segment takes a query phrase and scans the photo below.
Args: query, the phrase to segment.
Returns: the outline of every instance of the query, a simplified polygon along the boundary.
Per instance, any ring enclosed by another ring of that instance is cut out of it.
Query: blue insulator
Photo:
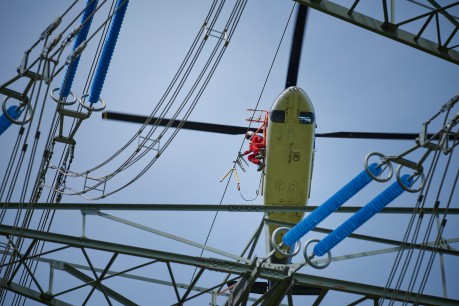
[[[282,239],[284,244],[291,245],[295,243],[318,224],[342,205],[372,181],[372,180],[368,173],[364,170],[346,185],[342,188],[330,198],[317,208],[304,219],[287,232]],[[375,163],[369,166],[369,169],[374,176],[378,176],[382,169]]]
[[[117,0],[116,11],[113,18],[108,35],[105,41],[103,50],[100,58],[98,64],[97,68],[91,88],[91,90],[88,101],[92,104],[98,102],[109,66],[115,47],[116,43],[121,27],[128,4],[129,0]]]
[[[10,127],[12,123],[5,115],[1,115],[0,118],[0,135]],[[20,115],[23,112],[16,106],[10,106],[7,110],[8,115],[12,118],[16,120]]]
[[[314,248],[313,253],[318,256],[322,256],[330,250],[364,223],[372,217],[400,195],[404,190],[397,181],[390,186],[351,217],[317,244]],[[406,186],[412,186],[413,181],[408,174],[401,177],[402,183]]]
[[[81,23],[84,24],[76,37],[73,49],[74,50],[83,42],[86,40],[93,18],[93,13],[97,6],[98,0],[88,0],[85,10],[81,18]],[[81,56],[79,56],[71,62],[67,68],[61,87],[60,92],[60,96],[65,97],[69,95],[79,62]]]

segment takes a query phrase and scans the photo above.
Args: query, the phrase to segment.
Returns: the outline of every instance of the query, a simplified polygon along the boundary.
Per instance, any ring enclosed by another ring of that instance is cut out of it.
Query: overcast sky
[[[317,132],[357,131],[418,133],[424,123],[440,110],[443,104],[458,94],[459,69],[457,65],[349,24],[317,11],[309,10],[298,83],[308,95],[314,105],[317,121]],[[144,115],[149,115],[168,87],[199,30],[211,5],[211,1],[130,1],[101,96],[107,103],[106,110]],[[268,109],[284,88],[292,33],[293,17],[275,59],[276,52],[294,3],[283,0],[267,1],[249,1],[218,68],[190,117],[194,121],[246,126],[250,108]],[[234,175],[228,185],[220,180],[232,166],[243,141],[243,136],[231,136],[182,130],[148,172],[126,188],[97,203],[235,204],[262,204],[262,198],[256,194],[260,178],[255,166],[248,166],[245,173],[238,168],[242,197],[237,189]],[[413,141],[384,141],[317,139],[310,205],[319,205],[355,176],[363,170],[364,158],[371,151],[395,156],[414,146]],[[15,76],[24,52],[33,45],[44,29],[70,6],[71,2],[50,0],[40,1],[21,0],[17,1],[2,1],[0,13],[0,36],[2,40],[0,63],[0,84]],[[103,162],[127,142],[140,129],[138,124],[102,120],[100,113],[94,112],[79,128],[75,137],[77,144],[71,171],[83,172]],[[117,216],[181,236],[203,244],[214,220],[214,213],[166,212],[154,213],[112,212]],[[86,235],[91,238],[198,256],[200,250],[91,215],[87,221]],[[370,284],[384,286],[395,255],[391,254],[333,263],[327,269],[319,271],[306,266],[300,272]],[[262,214],[218,213],[207,244],[238,255],[262,219]],[[141,305],[151,304],[152,297],[158,300],[158,306],[175,303],[173,288],[132,281],[109,280],[108,284],[114,289],[121,291]],[[358,233],[402,241],[409,217],[391,216],[378,216],[360,229]],[[57,212],[50,231],[77,236],[81,235],[81,212]],[[81,98],[98,40],[94,40],[83,54],[72,91]],[[19,127],[13,126],[1,136],[0,173],[4,173]],[[149,158],[107,183],[105,191],[110,192],[129,182],[154,156],[153,151]],[[333,256],[373,250],[381,247],[348,239],[333,251]],[[449,298],[459,299],[457,289],[457,258],[446,257]],[[371,186],[347,205],[364,205],[389,185],[372,182]],[[441,296],[439,267],[437,263],[424,292]],[[55,253],[49,258],[83,264],[87,264],[80,251]],[[44,140],[47,136],[55,102],[48,98],[41,132]],[[137,274],[167,280],[167,268],[152,266]],[[391,205],[414,207],[418,194],[404,194]],[[194,270],[186,267],[176,267],[177,282],[189,283]],[[459,227],[457,217],[450,215],[445,238],[456,238]],[[223,280],[223,274],[215,273],[203,278],[198,285],[207,288]],[[320,226],[334,229],[350,215],[333,215]],[[332,293],[326,297],[331,305],[343,300],[350,303],[360,297]],[[107,175],[122,163],[122,157],[95,172],[94,176]],[[84,7],[85,1],[79,1],[60,27],[60,31]],[[94,252],[94,266],[104,267],[111,255]],[[71,190],[83,190],[83,179],[69,178],[66,183]],[[406,17],[419,9],[412,4],[397,11],[396,18]],[[70,293],[60,298],[76,305],[87,290],[82,293]],[[139,259],[121,257],[114,266],[119,269]],[[82,203],[88,201],[80,196],[64,196],[62,202]],[[211,300],[208,294],[186,305],[205,305]],[[103,294],[96,293],[88,304],[97,305],[104,301]],[[60,88],[63,76],[63,72],[55,77],[50,88]],[[265,256],[264,240],[257,248],[257,256]],[[39,267],[40,278],[47,279],[48,267]],[[80,283],[67,275],[59,275],[68,283]],[[309,233],[303,240],[324,237],[316,233]],[[71,48],[67,48],[62,56],[58,66],[63,64]],[[66,289],[66,284],[56,283],[55,292]],[[223,14],[227,15],[234,1],[228,1]],[[94,31],[105,15],[101,15],[90,32]],[[42,48],[41,43],[32,53],[35,58]],[[416,161],[424,151],[417,151],[412,158]],[[221,31],[224,21],[220,21],[214,30]],[[446,185],[452,188],[452,178],[448,175]],[[19,82],[13,85],[18,90],[26,85]],[[61,154],[62,148],[57,144],[55,155]],[[93,192],[86,195],[97,198],[101,193]],[[58,156],[54,156],[51,164],[58,164]],[[219,255],[204,252],[204,256],[215,257]],[[301,297],[305,305],[312,299]],[[293,262],[302,262],[299,254]],[[434,121],[434,133],[439,123]],[[371,6],[368,11],[379,11]],[[459,17],[459,7],[454,14]],[[457,162],[452,168],[457,172]]]

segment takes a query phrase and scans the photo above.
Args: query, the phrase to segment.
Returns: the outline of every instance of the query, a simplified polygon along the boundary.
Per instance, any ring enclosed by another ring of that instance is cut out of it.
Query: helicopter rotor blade
[[[416,133],[395,133],[373,132],[354,132],[344,131],[342,132],[316,133],[315,136],[321,138],[361,139],[394,140],[414,140],[420,135]],[[256,131],[256,128],[250,128],[239,126],[217,124],[192,121],[186,121],[181,128],[183,129],[232,135],[239,135],[244,134],[249,130]],[[106,111],[101,114],[103,119],[115,120],[142,124],[146,122],[148,118],[147,116],[135,115]],[[181,122],[180,120],[173,120],[165,118],[159,121],[155,116],[150,121],[150,125],[166,126],[170,124],[170,127],[177,128]],[[455,135],[450,133],[449,138],[450,141],[454,140]],[[427,139],[432,138],[434,134],[428,134]]]
[[[287,75],[286,84],[286,88],[297,85],[297,82],[302,48],[306,22],[307,13],[308,7],[297,3],[298,7],[294,31],[290,53]]]
[[[181,128],[183,129],[199,131],[233,135],[245,134],[249,130],[255,131],[258,129],[252,128],[248,129],[247,127],[236,126],[217,124],[189,121],[187,120]],[[146,122],[148,118],[147,116],[136,115],[106,111],[102,113],[102,118],[105,119],[115,120],[134,123],[140,123],[142,124]],[[165,126],[169,125],[174,128],[177,128],[182,121],[180,120],[174,120],[166,118],[160,119],[156,117],[152,117],[150,121],[149,125]]]
[[[330,133],[316,133],[315,135],[316,137],[331,138],[357,139],[370,139],[391,140],[415,140],[420,135],[415,133],[391,133],[369,132],[332,132]],[[430,135],[431,138],[434,135]]]

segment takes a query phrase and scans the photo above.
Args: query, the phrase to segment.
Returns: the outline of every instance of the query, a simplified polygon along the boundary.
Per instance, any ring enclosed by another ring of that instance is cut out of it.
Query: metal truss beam
[[[234,255],[230,253],[199,243],[180,237],[149,227],[121,218],[110,215],[104,213],[98,212],[98,215],[105,218],[127,225],[155,234],[183,243],[188,244],[207,251],[221,255],[227,257],[240,261],[245,262],[249,262],[248,260],[242,257]]]
[[[241,275],[246,275],[252,272],[252,266],[248,264],[210,258],[197,257],[125,245],[83,238],[33,230],[28,229],[24,229],[21,236],[28,239],[35,239],[47,241],[60,244],[64,244],[79,248],[89,248],[103,251],[153,259],[164,262],[183,264],[219,272]],[[345,292],[367,296],[371,298],[379,298],[384,291],[396,301],[404,301],[410,303],[414,303],[445,306],[454,305],[459,306],[459,300],[455,300],[436,296],[426,295],[421,295],[414,297],[404,291],[396,291],[389,289],[385,291],[383,287],[369,285],[334,279],[296,273],[286,276],[286,270],[290,266],[263,263],[260,267],[261,271],[259,275],[260,278],[274,281],[284,281],[287,277],[291,277],[295,284]],[[0,235],[10,235],[13,228],[10,226],[0,225]]]
[[[111,203],[102,204],[61,203],[60,205],[46,203],[31,203],[29,207],[37,209],[72,210],[77,210],[90,212],[119,210],[124,211],[215,211],[238,212],[312,212],[319,206],[315,206],[275,205],[270,206],[264,205],[245,205],[236,204],[218,205],[196,204],[109,204]],[[386,207],[379,214],[412,214],[415,209],[411,207]],[[427,214],[437,213],[440,214],[448,213],[448,215],[459,215],[459,209],[450,207],[447,211],[442,208],[435,209],[431,208],[423,208],[422,213]],[[354,213],[363,207],[355,206],[339,207],[334,213]],[[4,209],[9,209],[14,210],[19,209],[23,209],[23,204],[19,203],[0,203]]]
[[[261,271],[255,259],[251,264],[251,269],[252,269],[251,273],[239,280],[231,291],[227,301],[226,300],[225,306],[233,306],[246,305],[251,289],[259,275]]]
[[[25,297],[41,303],[46,305],[59,306],[72,306],[72,304],[69,304],[65,302],[55,298],[50,298],[46,296],[43,296],[41,293],[31,289],[12,282],[9,282],[4,285],[4,288],[12,292],[16,293]],[[4,278],[0,278],[0,283],[2,283]]]
[[[63,270],[82,281],[86,283],[115,300],[124,305],[134,306],[138,305],[120,294],[104,285],[103,285],[70,265],[63,263]]]
[[[417,249],[421,249],[433,252],[441,252],[448,255],[459,256],[459,251],[456,250],[449,247],[435,247],[430,244],[422,244],[404,243],[400,241],[389,239],[352,233],[348,236],[350,238],[368,241],[384,244],[393,245],[400,247]],[[279,221],[271,220],[267,219],[265,223],[289,227],[293,227],[295,224]],[[312,231],[329,234],[334,230],[319,227],[315,227]],[[450,243],[455,243],[459,242],[459,238],[455,238],[451,239],[445,239],[444,241],[447,245]]]
[[[320,305],[320,304],[325,297],[329,290],[327,289],[322,289],[320,293],[317,298],[312,305],[312,306],[316,306]]]
[[[141,276],[118,271],[108,270],[107,272],[108,278],[114,276],[122,278],[166,286],[188,290],[189,288],[200,295],[206,293],[213,294],[212,288],[207,288],[194,285],[192,288],[189,284],[168,281]],[[95,267],[91,267],[79,264],[52,259],[41,257],[43,256],[38,257],[36,255],[28,257],[28,260],[35,261],[52,265],[54,269],[66,272],[69,272],[68,266],[74,270],[79,271],[79,270],[92,271],[102,273],[104,269]],[[229,297],[230,294],[225,292],[218,292],[218,296],[224,296]],[[11,252],[0,251],[0,254],[6,254],[10,256],[14,254]],[[140,266],[147,266],[158,261],[154,260]],[[257,299],[249,297],[247,301],[255,302]],[[41,255],[52,253],[53,252],[46,252]],[[56,252],[64,248],[60,248],[55,250]],[[66,246],[65,249],[69,248],[71,246]],[[139,267],[137,267],[128,270],[133,270]],[[281,304],[279,306],[285,306],[287,305]],[[215,286],[220,288],[221,285]],[[229,281],[235,281],[234,279]],[[223,282],[227,284],[227,281]]]
[[[446,46],[458,30],[457,25],[444,45],[433,42],[420,36],[425,29],[421,28],[419,33],[415,35],[399,28],[400,24],[393,24],[388,21],[381,21],[354,11],[354,7],[347,8],[327,0],[294,0],[297,2],[327,14],[345,21],[386,37],[402,43],[455,64],[459,64],[459,52],[451,48]],[[428,23],[436,13],[441,13],[446,9],[437,7],[436,12],[431,12],[422,16],[418,16],[418,19],[428,19]],[[350,7],[354,1],[349,1]],[[404,22],[416,21],[414,19]],[[359,3],[357,1],[353,3]]]

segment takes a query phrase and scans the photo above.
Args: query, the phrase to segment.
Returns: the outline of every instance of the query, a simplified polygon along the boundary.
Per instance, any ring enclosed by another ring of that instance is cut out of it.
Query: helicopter
[[[313,203],[312,199],[308,201],[309,194],[307,194],[306,199],[299,204],[299,206],[307,205],[311,205]],[[315,171],[318,171],[319,168],[318,166],[320,165],[320,160],[316,158],[316,167]],[[308,193],[314,192],[312,193],[314,194],[312,195],[317,194],[317,190],[312,189],[309,187],[310,188]],[[272,127],[274,123],[272,121],[269,123],[269,127]],[[274,228],[274,226],[268,225],[267,224],[267,228]],[[318,186],[314,186],[316,182],[312,182],[313,186],[311,187],[316,187]],[[311,171],[312,173],[313,163],[311,163]],[[269,138],[270,142],[273,140],[270,136]],[[321,103],[318,101],[314,100],[315,103]],[[270,112],[269,113],[269,114],[273,114],[274,110]],[[297,217],[293,214],[291,214],[292,217]],[[314,159],[311,159],[311,162],[314,162]],[[271,173],[274,175],[277,173],[273,172]],[[269,165],[273,165],[272,161]],[[265,190],[269,190],[266,186]],[[264,174],[265,176],[266,174],[266,170]],[[311,184],[311,181],[309,181],[309,184]],[[313,137],[318,137],[317,135]],[[317,155],[316,153],[316,157],[318,157]],[[269,170],[269,166],[267,170]],[[271,151],[267,152],[270,153]],[[283,94],[284,93],[280,94],[283,95]],[[319,108],[316,109],[319,110]],[[319,170],[319,171],[323,171],[321,170]],[[318,175],[318,174],[319,173],[315,174]],[[311,203],[307,203],[310,202],[312,202]],[[269,116],[268,119],[269,121]],[[267,155],[266,158],[268,157]]]

